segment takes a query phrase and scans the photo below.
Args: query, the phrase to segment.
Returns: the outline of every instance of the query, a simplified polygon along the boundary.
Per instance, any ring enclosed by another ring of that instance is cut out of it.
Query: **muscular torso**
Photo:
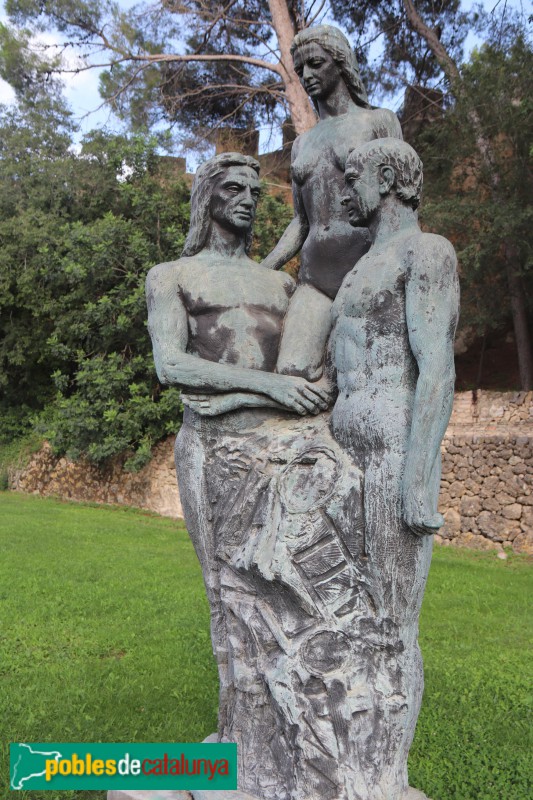
[[[191,258],[180,260],[176,288],[188,316],[188,337],[187,352],[207,360],[260,370],[271,371],[275,368],[283,321],[294,286],[293,281],[286,274],[264,269],[249,259],[245,264],[213,263],[205,264],[201,259]]]
[[[366,434],[380,430],[403,430],[408,435],[414,393],[418,372],[417,365],[410,346],[406,314],[406,297],[407,241],[403,240],[382,249],[373,248],[370,254],[363,256],[345,280],[333,305],[333,327],[330,344],[332,359],[336,369],[339,395],[334,416],[337,424],[342,426],[343,421]]]
[[[297,140],[293,152],[292,173],[309,225],[309,233],[301,251],[301,266],[299,276],[301,282],[310,283],[330,297],[334,298],[346,274],[368,249],[371,244],[367,228],[352,228],[340,201],[344,191],[344,171],[348,153],[357,146],[378,137],[401,135],[399,124],[393,114],[382,109],[372,110],[358,108],[348,113],[321,121]]]

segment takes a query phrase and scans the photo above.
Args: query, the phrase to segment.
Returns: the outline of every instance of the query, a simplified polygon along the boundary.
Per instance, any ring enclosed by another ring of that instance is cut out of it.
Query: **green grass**
[[[425,695],[410,759],[410,777],[412,785],[424,788],[433,800],[530,800],[533,796],[533,745],[531,712],[532,656],[531,646],[533,569],[526,559],[514,557],[503,563],[492,554],[438,547],[435,551],[420,621],[420,640],[425,662]]]
[[[9,741],[200,741],[216,729],[217,685],[209,638],[209,615],[199,566],[183,526],[173,521],[127,509],[93,507],[11,494],[0,494],[0,720],[5,759]],[[40,792],[8,792],[6,765],[1,771],[1,798],[36,800]],[[63,792],[61,798],[83,797],[82,793]],[[54,791],[42,792],[42,800],[54,800]],[[99,793],[84,793],[96,799]]]
[[[8,792],[7,743],[13,741],[199,741],[216,728],[217,678],[209,642],[208,611],[199,567],[184,528],[176,522],[126,509],[94,507],[4,493],[0,494],[0,704],[3,752],[0,797],[12,800],[98,800],[105,795],[97,792]],[[410,760],[410,782],[436,800],[529,800],[533,796],[527,707],[531,652],[527,649],[532,616],[526,605],[527,587],[531,588],[533,568],[522,558],[499,561],[492,555],[438,548],[435,553],[421,620],[421,641],[425,659],[426,693]]]

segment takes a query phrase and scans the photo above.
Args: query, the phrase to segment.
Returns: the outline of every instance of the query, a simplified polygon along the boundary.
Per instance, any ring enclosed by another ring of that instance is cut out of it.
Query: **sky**
[[[104,127],[114,130],[120,130],[120,123],[102,103],[98,90],[98,70],[94,69],[74,75],[64,75],[65,95],[72,109],[79,128],[78,139],[91,130]],[[479,3],[489,12],[496,8],[500,11],[502,6],[531,14],[533,10],[533,4],[528,0],[483,0]],[[0,79],[0,103],[7,104],[14,101],[14,92],[6,82]],[[266,130],[261,135],[260,150],[273,149],[279,145],[269,137]],[[466,39],[465,56],[480,42],[472,31]],[[61,38],[52,34],[46,34],[41,37],[49,45],[58,43]],[[462,8],[466,10],[477,4],[476,0],[463,0]],[[121,7],[128,8],[135,4],[134,0],[119,0]],[[0,22],[7,22],[2,0],[0,0]],[[390,103],[395,111],[403,99],[399,96]]]

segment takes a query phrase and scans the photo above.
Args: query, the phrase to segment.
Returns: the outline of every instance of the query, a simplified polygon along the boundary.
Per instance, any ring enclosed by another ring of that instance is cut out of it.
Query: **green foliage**
[[[33,454],[39,450],[43,442],[42,438],[35,431],[23,437],[20,437],[8,443],[4,443],[0,442],[0,471],[10,468],[15,469],[20,469],[25,467]]]
[[[198,138],[199,128],[204,135],[221,123],[244,128],[285,116],[282,87],[278,76],[269,70],[242,62],[145,63],[140,70],[137,55],[165,53],[213,55],[220,56],[226,54],[261,57],[274,44],[267,0],[234,0],[221,10],[202,1],[164,2],[124,9],[117,4],[93,0],[49,0],[45,3],[35,0],[6,0],[6,10],[12,23],[32,30],[59,30],[66,40],[80,47],[84,53],[96,54],[98,63],[106,62],[110,68],[100,73],[100,91],[118,116],[127,120],[132,130],[146,130],[162,119],[179,123],[181,129]],[[300,4],[289,0],[287,9],[294,16]]]
[[[36,53],[32,47],[31,34],[28,30],[12,27],[0,22],[0,76],[9,83],[19,97],[42,99],[43,95],[51,96],[52,91],[59,94],[59,86],[51,78],[51,73],[53,69],[59,66],[59,58],[45,59],[41,53]]]
[[[7,442],[0,440],[0,491],[8,490],[10,482],[10,474],[17,470],[24,468],[33,454],[39,450],[43,442],[42,437],[36,432],[31,432],[23,436],[19,436],[11,441]]]
[[[129,139],[97,132],[84,139],[80,155],[72,151],[68,115],[46,98],[36,107],[23,104],[17,112],[4,109],[0,116],[0,399],[0,438],[9,439],[27,429],[45,407],[38,424],[57,452],[83,453],[98,463],[124,450],[131,450],[130,468],[139,468],[149,457],[152,443],[179,427],[180,409],[178,391],[162,392],[154,372],[146,320],[144,280],[151,265],[179,256],[188,225],[188,187],[157,154],[157,140],[140,136]]]
[[[0,109],[0,383],[0,441],[9,442],[34,427],[50,441],[56,453],[65,453],[75,459],[82,455],[99,464],[124,451],[130,452],[125,468],[138,469],[149,459],[153,443],[179,428],[182,408],[177,388],[163,390],[156,378],[146,320],[144,281],[150,266],[179,257],[189,223],[189,190],[172,159],[159,157],[157,139],[139,135],[129,138],[95,131],[84,139],[80,154],[73,153],[70,117],[59,98],[44,95],[27,103],[23,97],[17,110]],[[258,212],[255,254],[261,259],[269,252],[292,216],[292,209],[281,200],[265,194]]]
[[[263,183],[261,199],[257,210],[254,228],[254,238],[252,250],[252,256],[258,260],[264,259],[273,248],[294,216],[293,207],[283,201],[282,197],[266,193],[266,184]]]
[[[7,792],[8,741],[200,741],[216,727],[217,679],[209,637],[209,615],[200,568],[182,524],[127,509],[97,508],[11,494],[0,495],[1,584],[17,586],[17,592],[5,592],[0,600],[4,636],[0,639],[2,674],[0,705],[4,764],[1,795],[15,800],[21,795]],[[527,600],[531,594],[533,571],[525,559],[512,556],[504,563],[492,555],[436,547],[421,615],[421,640],[426,680],[424,699],[409,761],[410,783],[437,800],[528,800],[531,796],[530,655],[531,615]],[[50,800],[51,792],[31,792],[31,800]],[[64,800],[81,800],[81,793],[63,793]]]
[[[425,193],[421,211],[421,219],[426,228],[445,235],[453,241],[459,257],[462,289],[462,325],[470,327],[480,334],[509,324],[511,314],[506,268],[509,257],[520,278],[529,308],[530,320],[533,310],[533,251],[531,239],[533,216],[530,201],[532,190],[530,143],[533,137],[533,107],[528,83],[533,67],[533,49],[521,30],[514,29],[508,38],[490,40],[473,54],[470,63],[463,66],[461,90],[454,105],[438,123],[427,128],[415,142],[425,165]],[[491,151],[492,161],[490,168],[481,160],[479,152],[479,133],[472,126],[472,113],[477,116],[482,134]]]
[[[331,9],[334,20],[343,25],[355,40],[354,44],[367,88],[376,97],[383,98],[413,84],[428,86],[438,84],[442,78],[442,70],[423,37],[409,25],[402,0],[391,0],[385,3],[381,0],[360,0],[356,3],[351,0],[331,0]],[[452,58],[461,63],[464,42],[468,34],[477,23],[480,12],[479,6],[470,12],[462,10],[460,0],[416,0],[416,9],[428,26],[437,33],[438,38]],[[376,47],[376,40],[380,42],[381,47]],[[370,49],[367,43],[375,43]]]
[[[75,392],[69,396],[60,391],[53,407],[53,416],[43,424],[43,429],[57,452],[65,452],[74,461],[84,455],[94,462],[101,463],[121,452],[134,448],[134,454],[125,461],[125,468],[134,471],[142,467],[150,458],[152,445],[164,435],[176,432],[182,412],[179,389],[173,388],[162,390],[154,384],[152,355],[123,358],[121,354],[114,352],[106,356],[81,357],[75,377]],[[56,379],[59,384],[64,376],[57,373]]]

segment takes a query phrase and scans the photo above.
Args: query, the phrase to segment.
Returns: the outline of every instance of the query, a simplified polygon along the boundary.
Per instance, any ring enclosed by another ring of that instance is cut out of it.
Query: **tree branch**
[[[424,22],[418,13],[412,0],[402,0],[405,11],[409,22],[412,27],[426,42],[440,65],[450,81],[452,85],[460,82],[461,78],[459,70],[455,62],[449,55],[446,49],[439,40],[437,33]]]
[[[150,54],[146,53],[142,54],[127,53],[121,60],[125,60],[138,61],[148,63],[176,63],[199,62],[232,62],[236,63],[247,64],[271,71],[281,76],[282,71],[279,65],[268,62],[262,59],[244,55],[222,54]],[[117,52],[116,48],[110,48]]]

